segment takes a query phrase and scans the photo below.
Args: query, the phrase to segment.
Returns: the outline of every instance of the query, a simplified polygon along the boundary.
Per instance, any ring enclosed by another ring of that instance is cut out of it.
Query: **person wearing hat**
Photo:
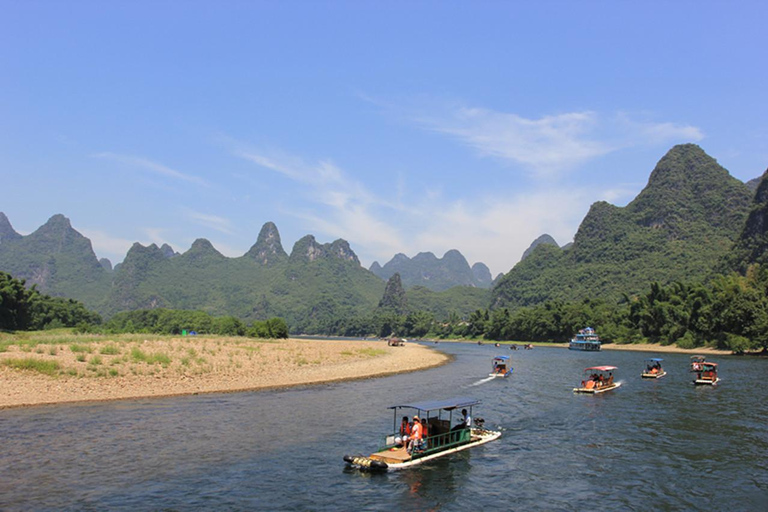
[[[422,427],[418,415],[413,415],[413,425],[411,433],[410,440],[408,447],[408,452],[412,454],[414,449],[421,445],[422,431]]]

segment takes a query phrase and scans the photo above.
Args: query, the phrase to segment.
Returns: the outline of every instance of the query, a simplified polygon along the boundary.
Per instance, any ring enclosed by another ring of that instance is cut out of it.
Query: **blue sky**
[[[96,254],[119,263],[133,242],[167,244],[184,253],[196,238],[206,238],[226,256],[240,256],[250,249],[265,221],[275,221],[287,252],[300,237],[312,233],[320,243],[347,239],[365,267],[403,253],[461,251],[471,264],[482,260],[494,274],[509,271],[536,236],[549,232],[561,245],[570,242],[591,203],[602,199],[623,207],[642,190],[656,162],[676,143],[695,142],[743,182],[761,175],[768,166],[768,67],[766,63],[768,5],[764,2],[643,2],[271,1],[0,1],[0,207],[18,232],[28,234],[59,212],[92,241]]]

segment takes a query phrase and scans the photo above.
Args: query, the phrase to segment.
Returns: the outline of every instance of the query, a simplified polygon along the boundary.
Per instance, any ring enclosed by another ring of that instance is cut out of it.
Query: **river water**
[[[692,386],[687,355],[663,354],[667,377],[651,381],[639,378],[644,359],[655,354],[612,351],[582,353],[556,348],[511,351],[502,346],[442,343],[436,347],[455,356],[455,361],[437,369],[382,378],[273,391],[0,410],[0,510],[462,510],[681,510],[768,510],[768,362],[754,358],[719,356],[721,383],[717,388]],[[410,469],[386,474],[367,474],[344,467],[344,453],[372,453],[393,424],[392,403],[470,395],[483,401],[473,414],[486,419],[486,427],[503,430],[500,440]],[[598,396],[572,394],[585,366],[616,365],[621,388]],[[511,378],[482,382],[489,372],[493,355],[510,354],[514,371]]]

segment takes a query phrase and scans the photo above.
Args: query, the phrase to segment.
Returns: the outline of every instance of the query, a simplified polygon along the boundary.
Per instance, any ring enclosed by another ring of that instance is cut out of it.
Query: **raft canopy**
[[[476,399],[467,397],[457,397],[448,399],[417,402],[393,405],[388,408],[390,409],[407,408],[417,409],[421,411],[450,410],[466,407],[471,407],[480,403],[480,401]]]
[[[646,361],[658,362],[662,362],[664,360],[660,358],[648,358],[650,359],[646,359]]]
[[[598,366],[594,367],[590,367],[585,369],[584,372],[593,370],[602,371],[612,371],[617,369],[617,367],[613,366]]]
[[[505,361],[509,360],[510,356],[502,355],[501,356],[497,356],[493,359],[496,360],[501,360]]]

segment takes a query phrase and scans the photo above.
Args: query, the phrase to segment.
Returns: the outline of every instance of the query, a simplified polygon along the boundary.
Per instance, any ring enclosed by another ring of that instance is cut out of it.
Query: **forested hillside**
[[[647,185],[633,201],[623,208],[602,201],[593,204],[580,226],[570,250],[562,250],[551,244],[542,244],[501,279],[493,290],[493,308],[528,306],[555,299],[569,301],[592,297],[612,302],[618,301],[624,294],[635,295],[644,292],[651,282],[667,283],[700,279],[709,274],[720,259],[730,251],[745,223],[753,193],[744,183],[730,176],[728,172],[696,145],[687,144],[674,147],[660,160],[651,174]]]

